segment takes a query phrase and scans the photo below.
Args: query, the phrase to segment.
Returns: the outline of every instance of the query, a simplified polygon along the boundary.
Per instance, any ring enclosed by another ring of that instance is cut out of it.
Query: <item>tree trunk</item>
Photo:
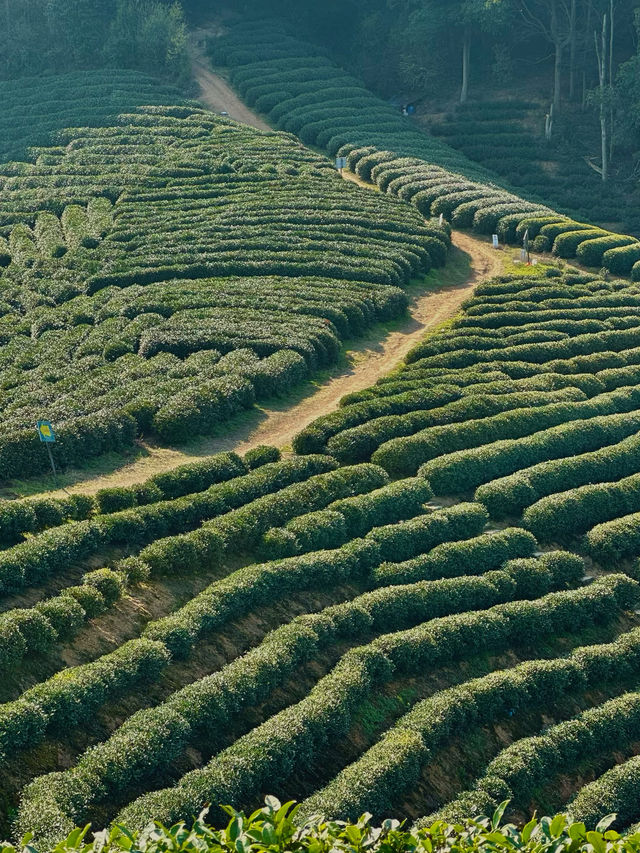
[[[570,47],[569,91],[569,98],[573,101],[575,97],[576,57],[577,45],[577,0],[571,0],[570,23],[570,33],[569,37]]]
[[[586,26],[585,27],[584,46],[582,54],[582,65],[583,69],[582,78],[582,93],[581,106],[583,111],[585,111],[587,99],[587,45],[589,42],[591,30],[591,23],[592,5],[589,1],[587,5]]]
[[[5,0],[5,18],[6,27],[5,31],[6,45],[6,63],[7,77],[10,73],[10,32],[11,18],[9,0]]]
[[[560,106],[561,86],[562,65],[563,51],[563,46],[560,41],[556,41],[555,44],[554,80],[553,100],[554,108],[558,111]]]
[[[614,132],[614,107],[612,94],[613,94],[614,75],[613,68],[614,34],[614,0],[610,0],[610,6],[609,25],[610,29],[609,46],[609,80],[608,80],[610,100],[609,107],[609,165],[613,158]]]
[[[463,43],[462,58],[462,83],[460,97],[460,103],[465,104],[468,98],[470,61],[471,43],[471,35],[469,29],[465,28]]]
[[[555,110],[559,110],[560,103],[563,44],[559,28],[557,0],[553,0],[551,7],[551,13],[550,30],[555,50],[553,102]]]
[[[602,25],[601,46],[598,45],[598,40],[597,33],[594,33],[596,52],[598,63],[599,86],[600,92],[600,115],[601,137],[601,157],[602,163],[601,174],[603,182],[607,183],[608,175],[608,138],[607,130],[608,126],[605,93],[607,78],[607,13],[604,13],[602,21]]]

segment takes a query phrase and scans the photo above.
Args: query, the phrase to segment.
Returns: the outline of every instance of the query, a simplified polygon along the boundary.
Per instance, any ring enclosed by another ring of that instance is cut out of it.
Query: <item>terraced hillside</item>
[[[640,672],[637,565],[640,462],[637,437],[640,427],[638,285],[553,269],[545,276],[504,277],[480,286],[455,323],[419,344],[403,367],[298,435],[295,456],[282,461],[273,448],[213,457],[129,488],[106,490],[93,497],[3,504],[0,514],[1,662],[3,677],[0,735],[5,763],[2,791],[7,818],[17,806],[16,833],[33,829],[39,846],[61,839],[76,824],[104,825],[116,817],[133,828],[191,817],[207,802],[254,808],[267,792],[303,801],[301,817],[321,811],[333,817],[458,815],[511,799],[510,815],[559,809],[579,791],[569,810],[576,819],[597,820],[618,792],[632,790],[640,738],[637,689]],[[620,824],[639,819],[637,798],[625,795]]]
[[[587,146],[577,154],[572,131],[575,114],[561,118],[553,140],[547,141],[544,136],[545,106],[538,102],[505,99],[473,102],[461,105],[437,120],[427,119],[430,132],[470,158],[486,167],[520,190],[571,216],[602,223],[617,223],[616,229],[630,230],[637,235],[640,230],[640,207],[628,182],[615,180],[604,186],[600,175],[591,167]]]
[[[107,126],[60,131],[57,146],[33,150],[33,161],[0,165],[1,371],[0,478],[27,476],[47,468],[33,425],[42,416],[54,422],[59,438],[56,451],[59,464],[80,464],[92,456],[131,445],[140,433],[170,444],[204,433],[260,398],[282,393],[336,358],[342,339],[356,335],[373,323],[403,314],[407,302],[402,286],[445,260],[450,239],[446,228],[427,223],[412,207],[343,183],[325,159],[307,149],[291,136],[253,130],[190,105],[142,107]]]
[[[243,21],[209,42],[213,63],[229,69],[231,82],[244,99],[275,126],[296,134],[305,142],[347,159],[349,165],[362,179],[374,181],[386,194],[413,202],[425,216],[442,215],[455,227],[470,229],[487,236],[496,233],[503,243],[520,245],[527,228],[533,240],[542,224],[551,229],[534,247],[537,251],[552,251],[562,258],[577,258],[581,263],[624,275],[632,273],[640,280],[640,243],[636,237],[617,233],[572,219],[552,209],[546,196],[542,204],[539,191],[521,197],[502,179],[438,138],[420,131],[412,121],[368,91],[362,83],[339,68],[318,47],[296,38],[282,22],[267,19]]]
[[[101,69],[6,81],[0,81],[0,99],[3,109],[0,118],[0,162],[12,160],[24,160],[30,147],[50,145],[54,134],[70,126],[102,126],[111,124],[120,113],[128,112],[141,105],[178,103],[183,99],[177,89],[139,72],[119,69]]]

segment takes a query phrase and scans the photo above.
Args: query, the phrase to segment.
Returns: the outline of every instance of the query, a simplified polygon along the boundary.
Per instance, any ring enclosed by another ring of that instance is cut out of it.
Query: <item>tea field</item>
[[[47,469],[48,461],[37,445],[34,421],[45,416],[57,428],[57,463],[81,465],[94,455],[131,446],[140,434],[172,445],[207,432],[260,399],[286,392],[337,358],[342,340],[359,334],[370,325],[406,312],[404,285],[445,261],[450,240],[447,227],[431,224],[407,204],[345,184],[327,161],[288,135],[253,130],[189,104],[143,106],[107,125],[58,131],[55,147],[31,148],[31,160],[0,165],[0,383],[0,478],[25,477]],[[73,108],[84,119],[83,102]]]
[[[302,804],[282,833],[319,814],[334,820],[401,818],[426,850],[432,823],[491,813],[507,800],[505,818],[524,824],[532,813],[565,811],[578,828],[540,823],[573,850],[584,849],[584,830],[614,811],[618,831],[640,822],[640,283],[625,277],[640,259],[640,242],[569,219],[498,185],[487,171],[409,125],[315,49],[260,22],[217,39],[213,50],[249,103],[282,127],[282,133],[251,130],[178,97],[168,105],[135,103],[116,116],[91,114],[38,147],[16,128],[25,156],[0,166],[0,477],[27,477],[43,469],[33,422],[46,415],[57,425],[59,462],[78,465],[106,450],[128,447],[141,435],[166,444],[183,442],[270,396],[283,394],[337,359],[343,341],[407,311],[406,285],[446,262],[452,226],[518,243],[527,231],[535,246],[564,260],[481,281],[459,314],[417,344],[400,367],[298,432],[290,454],[268,445],[204,458],[128,486],[0,503],[0,831],[43,852],[64,841],[76,826],[122,824],[135,835],[151,822],[192,821],[210,804],[209,820],[221,825],[225,804],[251,812],[270,794]],[[327,158],[304,145],[347,156],[349,168],[381,192],[342,181]],[[203,849],[200,823],[194,835],[158,830],[153,844]],[[245,849],[237,819],[218,846]],[[308,849],[323,849],[343,831],[333,824]],[[600,273],[566,266],[573,257]]]
[[[574,220],[548,206],[552,197],[559,197],[542,182],[519,180],[517,184],[531,195],[518,195],[504,178],[484,167],[482,161],[494,166],[500,159],[500,171],[508,172],[510,159],[521,155],[519,134],[506,132],[501,137],[487,120],[485,133],[473,123],[473,104],[463,121],[472,139],[464,138],[457,151],[443,140],[461,137],[460,124],[446,123],[442,137],[429,135],[396,108],[370,93],[360,81],[344,72],[317,47],[296,37],[285,24],[268,18],[240,22],[223,35],[210,39],[210,52],[214,64],[228,69],[231,81],[243,98],[274,125],[298,135],[304,142],[327,151],[331,155],[346,156],[351,169],[364,179],[375,183],[384,193],[414,203],[425,216],[442,215],[456,228],[472,229],[483,236],[496,233],[502,243],[520,245],[527,229],[535,251],[552,251],[561,258],[576,258],[581,263],[619,275],[633,274],[640,280],[640,243],[637,238]],[[613,198],[607,211],[598,207],[600,190],[593,189],[593,181],[566,171],[571,188],[564,207],[618,220],[621,209],[619,199]],[[627,211],[630,225],[637,229],[637,209]],[[535,168],[532,150],[526,164],[529,171]],[[461,152],[467,150],[481,161],[476,163]],[[482,104],[483,115],[489,115],[487,104]],[[483,144],[495,153],[489,158]]]
[[[24,159],[30,147],[50,144],[52,135],[68,127],[89,125],[94,127],[112,124],[120,113],[128,112],[141,105],[175,103],[184,99],[175,87],[161,84],[155,79],[139,72],[119,69],[99,69],[74,72],[0,82],[0,99],[3,109],[0,118],[0,162]]]
[[[540,275],[504,276],[480,285],[457,319],[413,349],[405,365],[299,433],[289,459],[271,447],[210,457],[139,484],[83,496],[4,503],[0,509],[2,615],[0,619],[4,832],[32,830],[40,848],[63,839],[76,824],[122,822],[135,831],[154,818],[167,824],[194,816],[209,802],[213,822],[221,822],[220,802],[246,809],[258,808],[266,793],[303,801],[299,814],[354,819],[367,810],[378,820],[391,813],[422,824],[490,810],[509,798],[508,817],[567,808],[573,819],[591,824],[616,810],[619,828],[638,820],[636,753],[640,744],[640,640],[638,566],[640,555],[640,288],[635,284],[552,267]]]
[[[619,178],[604,186],[600,175],[589,165],[590,159],[576,149],[572,128],[580,109],[559,120],[560,128],[550,142],[543,135],[545,110],[549,107],[537,101],[510,99],[505,100],[486,100],[459,105],[442,115],[427,117],[429,131],[452,147],[494,172],[526,194],[569,215],[593,222],[617,223],[617,227],[638,234],[640,230],[640,204],[626,181]]]

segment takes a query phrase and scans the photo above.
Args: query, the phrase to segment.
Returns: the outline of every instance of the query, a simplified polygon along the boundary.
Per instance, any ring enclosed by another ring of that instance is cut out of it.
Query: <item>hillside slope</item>
[[[357,335],[373,323],[402,315],[407,301],[401,287],[445,260],[450,237],[443,228],[428,224],[408,206],[344,183],[322,158],[285,135],[255,131],[190,105],[144,107],[109,127],[60,132],[58,147],[38,150],[35,162],[11,163],[1,168],[0,239],[3,308],[0,331],[4,341],[0,361],[5,374],[0,437],[0,478],[35,474],[49,464],[38,448],[33,423],[42,416],[54,422],[60,438],[55,450],[60,464],[76,464],[105,451],[130,446],[138,433],[151,434],[169,444],[210,431],[213,425],[265,397],[290,389],[320,366],[334,362],[342,338]]]

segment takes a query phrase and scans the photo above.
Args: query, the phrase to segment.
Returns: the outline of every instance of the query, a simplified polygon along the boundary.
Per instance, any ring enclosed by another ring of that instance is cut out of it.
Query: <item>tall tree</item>
[[[523,17],[529,27],[543,37],[553,47],[554,57],[554,77],[552,101],[555,113],[559,110],[561,100],[563,60],[565,50],[575,37],[576,21],[576,6],[573,0],[521,0],[521,9]]]

